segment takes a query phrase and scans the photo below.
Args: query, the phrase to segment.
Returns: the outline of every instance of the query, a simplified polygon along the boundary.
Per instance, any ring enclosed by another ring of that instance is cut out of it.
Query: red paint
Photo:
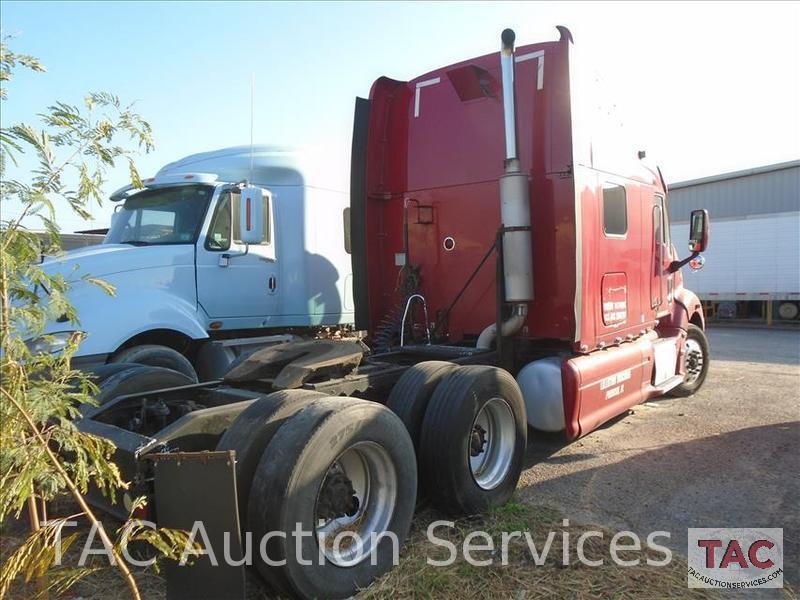
[[[396,290],[398,272],[393,255],[403,252],[403,203],[408,197],[433,208],[433,224],[417,224],[415,202],[410,207],[409,248],[410,263],[420,266],[421,290],[433,315],[450,304],[495,239],[500,217],[497,180],[503,172],[504,147],[499,54],[491,54],[434,71],[404,83],[381,77],[372,87],[367,169],[367,214],[370,321],[377,324],[401,299]],[[554,42],[518,48],[518,55],[542,49],[546,52],[543,90],[536,90],[537,59],[517,63],[519,149],[522,163],[532,175],[532,196],[542,199],[532,203],[536,300],[531,307],[528,327],[540,337],[570,339],[574,336],[575,250],[574,190],[571,177],[564,177],[572,162],[567,57],[565,44]],[[475,336],[495,320],[495,274],[493,262],[489,260],[449,317],[449,340],[458,341],[466,335]],[[414,117],[416,84],[439,77],[440,83],[419,88],[419,117]],[[441,244],[448,235],[455,239],[456,248],[448,253]],[[487,95],[476,96],[481,78]],[[560,257],[557,266],[552,259],[555,254]]]
[[[652,378],[653,364],[652,343],[657,337],[654,333],[634,341],[594,353],[573,357],[562,364],[562,381],[564,396],[567,438],[573,439],[585,434],[610,419],[642,401],[647,393],[647,387]]]
[[[569,41],[564,40],[519,47],[516,56],[544,51],[543,86],[537,87],[539,61],[535,58],[516,63],[517,128],[520,164],[530,177],[535,299],[530,303],[525,327],[517,337],[535,348],[538,340],[546,340],[576,354],[562,366],[568,436],[582,435],[626,408],[658,392],[652,387],[652,342],[659,337],[673,337],[682,348],[683,336],[678,333],[697,313],[703,321],[699,303],[681,304],[683,278],[667,269],[677,255],[671,246],[668,223],[663,220],[665,191],[660,177],[640,163],[615,171],[594,163],[588,148],[573,147],[573,140],[583,139],[576,131],[569,75]],[[419,292],[425,296],[432,321],[448,307],[495,240],[500,221],[498,178],[504,173],[503,114],[499,52],[432,71],[405,83],[382,77],[373,84],[367,147],[367,188],[366,209],[368,292],[371,325],[375,327],[402,302],[395,256],[407,251],[409,263],[419,268]],[[474,337],[496,320],[496,275],[494,261],[489,259],[449,315],[443,341],[457,342]],[[603,187],[609,185],[625,187],[627,230],[624,235],[607,235],[603,226]],[[625,369],[631,374],[618,395],[599,394],[599,381]],[[608,303],[623,306],[609,319],[602,306]],[[442,245],[447,236],[456,240],[451,252]],[[408,221],[408,249],[404,243],[404,213]]]

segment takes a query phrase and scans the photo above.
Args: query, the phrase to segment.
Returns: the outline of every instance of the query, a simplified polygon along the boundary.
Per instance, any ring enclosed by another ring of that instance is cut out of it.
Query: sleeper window
[[[346,207],[343,212],[344,237],[344,241],[345,251],[350,255],[352,251],[351,246],[351,220],[350,216],[351,214],[350,207]]]
[[[627,210],[625,189],[623,186],[607,184],[603,188],[603,226],[605,234],[611,236],[624,236],[627,231]]]

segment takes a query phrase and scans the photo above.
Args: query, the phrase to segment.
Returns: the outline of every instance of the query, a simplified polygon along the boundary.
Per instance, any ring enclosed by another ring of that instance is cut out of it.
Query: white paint
[[[630,379],[632,374],[631,369],[627,369],[617,373],[603,379],[600,383],[600,389],[605,390],[613,386],[628,380]]]
[[[545,61],[544,50],[539,50],[528,54],[516,55],[515,62],[518,63],[533,59],[537,59],[537,90],[543,89],[544,59]]]
[[[609,325],[617,324],[626,321],[627,317],[627,301],[619,301],[617,302],[603,302],[603,318],[605,323]]]
[[[223,330],[298,327],[352,323],[353,313],[342,310],[352,282],[350,260],[344,245],[344,228],[340,225],[344,208],[349,204],[349,194],[335,189],[319,168],[321,162],[301,152],[256,145],[252,185],[261,187],[268,196],[271,187],[280,191],[272,195],[270,222],[272,244],[252,244],[246,254],[244,245],[233,241],[227,250],[206,247],[215,211],[229,182],[241,181],[249,177],[251,156],[249,145],[190,156],[164,167],[155,178],[159,181],[197,181],[201,176],[185,179],[186,173],[207,174],[214,186],[197,240],[165,245],[138,246],[106,243],[77,250],[44,261],[42,267],[49,275],[62,274],[74,281],[68,295],[80,318],[82,330],[88,334],[76,356],[108,355],[137,333],[159,329],[175,330],[195,340],[207,339],[211,321],[221,321]],[[116,287],[116,296],[110,297],[97,287],[78,280],[85,273],[101,279]],[[49,322],[44,334],[68,330],[63,323]],[[219,266],[223,254],[231,255],[226,267]],[[278,282],[272,291],[268,285],[271,277]],[[256,211],[250,217],[259,220]]]
[[[436,77],[428,80],[421,81],[416,84],[414,106],[414,117],[417,118],[420,112],[420,98],[421,88],[433,85],[440,83],[440,78]]]
[[[768,298],[779,299],[798,299],[800,291],[800,212],[787,212],[778,214],[760,215],[744,218],[715,220],[711,214],[711,230],[709,248],[702,253],[706,260],[703,270],[693,271],[687,267],[682,270],[685,286],[696,293],[701,299],[716,300],[764,300]],[[672,237],[682,257],[687,255],[688,223],[674,223],[671,228]]]
[[[677,368],[677,338],[665,338],[655,343],[653,347],[654,353],[654,363],[655,371],[653,385],[658,386],[665,382],[676,374]]]

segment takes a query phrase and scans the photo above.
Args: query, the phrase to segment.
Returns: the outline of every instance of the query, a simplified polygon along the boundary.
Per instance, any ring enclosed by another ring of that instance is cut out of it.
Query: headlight
[[[73,340],[84,335],[82,331],[63,331],[44,335],[24,341],[31,353],[35,354],[50,353],[56,353],[62,351]]]

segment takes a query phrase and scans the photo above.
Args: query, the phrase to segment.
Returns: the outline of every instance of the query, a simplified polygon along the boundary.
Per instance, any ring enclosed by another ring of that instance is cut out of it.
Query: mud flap
[[[197,523],[202,523],[202,529],[198,525],[193,539],[205,547],[204,532],[211,548],[205,548],[208,554],[191,558],[188,565],[180,566],[177,562],[167,561],[165,567],[167,600],[199,599],[211,600],[245,598],[245,578],[244,565],[236,566],[229,564],[243,562],[235,476],[234,452],[230,451],[153,454],[147,457],[154,461],[155,506],[159,526],[191,532]],[[228,533],[227,552],[225,546],[225,532]],[[212,552],[216,565],[212,563]]]

